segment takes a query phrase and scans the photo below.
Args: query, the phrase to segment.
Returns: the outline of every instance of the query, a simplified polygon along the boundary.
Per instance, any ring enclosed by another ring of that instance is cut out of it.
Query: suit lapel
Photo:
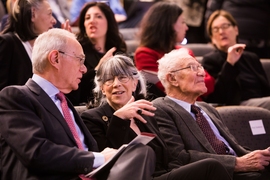
[[[67,134],[70,138],[76,145],[76,142],[71,131],[66,122],[63,116],[55,104],[51,99],[44,91],[41,87],[32,80],[31,79],[27,81],[26,85],[32,92],[32,93],[36,95],[36,98],[45,109],[53,116],[59,121],[65,130]]]
[[[160,137],[161,137],[161,135],[157,128],[159,127],[157,125],[156,127],[152,124],[154,123],[149,121],[153,121],[156,120],[152,118],[146,119],[148,118],[144,118],[148,121],[147,122],[145,125],[148,130],[149,128],[149,132],[156,134],[157,136],[155,137],[158,142],[164,147],[166,146],[164,142]]]
[[[101,108],[103,113],[102,112],[102,117],[99,117],[105,122],[106,126],[109,126],[110,120],[111,119],[114,112],[114,111],[111,106],[107,103],[102,106],[99,107]]]
[[[166,97],[165,98],[165,102],[166,102],[168,106],[170,106],[175,113],[179,116],[179,120],[175,120],[175,122],[178,127],[177,129],[184,129],[180,126],[184,126],[179,123],[181,122],[185,123],[186,126],[189,130],[203,147],[208,151],[212,153],[216,153],[203,133],[192,116],[191,116],[189,112],[188,112],[181,106],[176,103],[170,99]]]

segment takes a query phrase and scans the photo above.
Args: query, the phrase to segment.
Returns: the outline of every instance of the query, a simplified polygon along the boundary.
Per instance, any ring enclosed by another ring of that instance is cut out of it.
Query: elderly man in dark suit
[[[97,152],[97,146],[96,142],[78,115],[70,102],[64,97],[63,93],[67,93],[78,88],[78,84],[83,75],[86,71],[84,64],[84,55],[82,47],[76,39],[75,35],[65,30],[59,29],[52,29],[42,34],[37,38],[34,46],[32,54],[34,75],[24,86],[10,86],[3,89],[0,93],[0,139],[1,179],[11,180],[20,179],[46,179],[50,180],[55,179],[83,179],[85,174],[100,166],[116,153],[116,150],[108,148],[100,153]],[[128,147],[118,159],[104,170],[101,178],[97,175],[96,179],[150,179],[155,167],[155,156],[152,149],[142,144]],[[124,170],[126,166],[129,170]]]
[[[166,90],[167,96],[154,100],[153,103],[156,108],[155,114],[160,130],[165,140],[172,155],[177,160],[172,163],[182,164],[186,164],[207,158],[215,158],[223,164],[234,179],[269,179],[270,175],[266,168],[269,164],[270,158],[270,152],[268,149],[249,152],[237,143],[235,139],[229,132],[228,128],[223,124],[217,111],[211,106],[202,102],[196,102],[197,97],[203,94],[207,91],[204,81],[204,72],[203,67],[199,64],[195,58],[190,56],[184,48],[179,50],[175,50],[167,54],[158,61],[159,65],[158,76]]]

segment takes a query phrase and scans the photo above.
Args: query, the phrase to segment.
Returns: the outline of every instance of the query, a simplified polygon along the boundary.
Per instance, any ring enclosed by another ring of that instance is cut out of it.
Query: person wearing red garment
[[[143,18],[141,23],[140,38],[140,46],[136,49],[134,59],[135,59],[136,67],[142,72],[146,79],[148,83],[154,84],[159,89],[163,92],[165,92],[164,89],[157,76],[158,66],[157,60],[163,57],[164,53],[168,53],[174,49],[184,48],[176,44],[182,42],[188,29],[184,18],[182,12],[184,11],[176,4],[165,2],[158,2],[151,7],[148,11]],[[206,71],[205,73],[205,80],[206,86],[208,90],[203,96],[210,94],[214,89],[214,78],[210,76]],[[194,57],[193,51],[188,50],[190,55]]]

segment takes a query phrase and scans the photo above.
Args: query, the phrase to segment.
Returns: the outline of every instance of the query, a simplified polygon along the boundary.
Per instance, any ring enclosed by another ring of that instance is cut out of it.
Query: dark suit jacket
[[[70,130],[61,113],[55,104],[51,99],[34,81],[30,79],[25,86],[14,86],[3,89],[0,93],[0,129],[1,137],[0,142],[1,172],[1,179],[5,180],[26,179],[45,179],[49,180],[58,179],[74,179],[78,177],[78,174],[84,174],[92,170],[94,156],[92,152],[83,151],[78,149],[74,138]],[[80,128],[85,137],[85,143],[88,147],[90,151],[97,151],[98,149],[95,141],[70,103],[69,106],[73,112],[76,122]]]
[[[179,105],[167,97],[162,98],[158,98],[153,101],[154,106],[157,108],[155,115],[160,130],[168,146],[168,149],[171,154],[177,161],[173,161],[173,163],[182,164],[186,164],[207,158],[213,158],[221,162],[228,171],[232,177],[235,165],[235,156],[229,155],[220,155],[216,154],[216,153],[190,113],[183,108]],[[227,140],[230,145],[234,150],[239,157],[249,152],[244,149],[244,148],[237,144],[235,138],[230,134],[228,129],[221,120],[220,116],[216,110],[211,106],[203,102],[199,102],[199,106],[207,113],[214,123],[222,136]],[[170,164],[170,166],[177,166],[174,164]]]
[[[32,77],[32,63],[22,43],[21,42],[14,33],[8,33],[6,34],[0,35],[0,90],[7,86],[12,85],[24,85],[27,81],[28,79]]]
[[[107,103],[97,108],[87,110],[87,111],[83,112],[81,116],[84,122],[91,133],[96,140],[99,146],[99,150],[103,150],[106,147],[118,148],[122,145],[128,143],[138,135],[130,128],[130,120],[124,120],[113,115],[114,111],[112,107]],[[156,134],[156,138],[151,141],[148,145],[155,151],[156,155],[156,170],[154,176],[162,174],[168,171],[167,166],[169,158],[167,151],[166,146],[160,133],[157,126],[155,119],[144,116],[147,122],[144,126],[145,132],[150,132]]]
[[[245,51],[244,52],[237,63],[233,66],[226,61],[227,57],[227,53],[220,51],[216,49],[212,52],[211,52],[204,56],[202,60],[202,64],[211,76],[216,79],[214,91],[204,100],[211,103],[216,103],[228,105],[234,105],[240,104],[241,100],[241,84],[239,80],[239,71],[238,64],[240,63],[252,72],[252,73],[257,80],[260,85],[262,93],[262,97],[270,96],[270,86],[268,82],[266,74],[259,59],[257,55],[253,53]],[[250,94],[250,98],[254,98],[254,94]]]

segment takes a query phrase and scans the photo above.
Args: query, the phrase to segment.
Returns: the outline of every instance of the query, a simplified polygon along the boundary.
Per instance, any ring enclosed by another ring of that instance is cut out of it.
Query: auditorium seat
[[[237,140],[239,144],[251,150],[262,149],[269,147],[270,143],[270,111],[259,107],[243,106],[223,106],[216,108],[220,115],[224,123],[225,123],[229,130],[234,136]]]

